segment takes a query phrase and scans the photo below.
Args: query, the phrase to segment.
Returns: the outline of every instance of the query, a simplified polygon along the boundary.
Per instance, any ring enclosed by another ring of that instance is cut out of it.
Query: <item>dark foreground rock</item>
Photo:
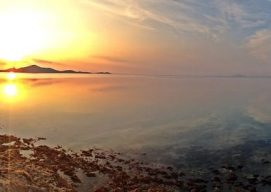
[[[95,149],[84,150],[76,153],[72,151],[68,151],[59,146],[54,148],[43,145],[38,145],[36,142],[44,138],[30,139],[23,139],[12,136],[4,135],[0,135],[0,191],[12,191],[16,192],[25,191],[99,191],[170,191],[178,189],[182,184],[177,173],[166,167],[151,167],[133,159],[122,158],[120,154],[112,152]],[[89,182],[89,187],[85,184]],[[83,189],[81,185],[86,185]]]
[[[118,153],[94,148],[77,152],[69,151],[59,146],[53,147],[38,144],[40,140],[44,140],[44,138],[30,139],[22,139],[14,136],[0,135],[0,191],[17,192],[26,192],[30,191],[39,192],[52,191],[61,192],[91,191],[104,192],[110,191],[119,192],[137,192],[146,191],[150,192],[175,191],[203,192],[208,191],[214,191],[218,192],[227,191],[250,192],[263,191],[269,191],[271,183],[271,176],[243,172],[245,165],[240,165],[236,166],[230,165],[223,165],[210,169],[210,174],[203,176],[200,173],[193,176],[187,172],[180,171],[171,166],[155,165],[150,165]],[[262,159],[261,164],[269,170],[269,159]]]

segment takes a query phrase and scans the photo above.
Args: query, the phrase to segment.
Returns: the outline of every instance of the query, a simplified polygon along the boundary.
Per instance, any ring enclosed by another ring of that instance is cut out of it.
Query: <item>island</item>
[[[32,65],[28,66],[19,68],[12,68],[1,70],[0,71],[1,72],[8,72],[25,73],[67,73],[71,74],[69,73],[89,74],[112,74],[109,72],[86,72],[82,71],[66,70],[58,70],[51,68],[46,68],[36,65]]]

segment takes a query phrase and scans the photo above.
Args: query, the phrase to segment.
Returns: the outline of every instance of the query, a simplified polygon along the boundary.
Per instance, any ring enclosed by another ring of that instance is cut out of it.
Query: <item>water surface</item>
[[[60,145],[77,150],[94,146],[123,151],[156,153],[156,159],[166,156],[172,159],[178,159],[182,150],[198,147],[205,150],[226,150],[252,142],[269,141],[271,137],[271,109],[270,105],[271,99],[271,79],[267,78],[199,78],[140,76],[108,75],[23,75],[13,81],[5,81],[5,74],[1,74],[2,78],[0,85],[1,90],[0,111],[1,132],[12,134],[24,137],[47,137],[47,144]],[[7,86],[13,86],[13,92],[7,91]]]

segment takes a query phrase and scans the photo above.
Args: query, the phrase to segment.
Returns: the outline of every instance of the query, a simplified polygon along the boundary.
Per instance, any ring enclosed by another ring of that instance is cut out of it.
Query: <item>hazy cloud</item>
[[[262,61],[266,63],[269,63],[271,59],[271,30],[269,29],[266,29],[258,31],[256,33],[249,37],[246,46],[250,53]]]
[[[94,0],[89,1],[85,0],[83,2],[96,7],[111,14],[124,18],[130,22],[137,25],[137,26],[144,27],[147,29],[155,29],[160,30],[166,27],[174,31],[179,33],[186,32],[192,32],[206,34],[215,37],[219,33],[223,31],[222,29],[224,25],[223,21],[212,15],[204,14],[201,19],[196,13],[201,7],[204,3],[199,4],[196,10],[193,3],[192,5],[189,1],[169,1],[155,0],[157,1],[150,0],[146,1],[138,0],[140,1],[122,0],[104,0],[100,1]],[[202,6],[204,10],[206,7]],[[208,25],[212,25],[211,27]]]
[[[56,65],[65,66],[65,64],[53,61],[46,60],[42,59],[35,58],[31,60],[34,60],[32,61],[42,64],[49,64]]]
[[[1,60],[0,61],[0,66],[7,64],[6,63],[5,61]]]
[[[92,58],[100,60],[102,60],[110,62],[120,62],[118,63],[128,62],[128,60],[124,58],[118,57],[106,56],[98,55],[96,56],[92,56]]]
[[[145,33],[144,29],[149,30],[158,31],[157,36],[157,42],[169,42],[168,39],[175,40],[170,43],[170,50],[180,50],[185,53],[185,49],[180,48],[179,45],[187,45],[189,54],[180,54],[180,58],[172,59],[172,63],[178,63],[188,57],[191,52],[197,53],[197,57],[183,62],[189,63],[200,60],[202,68],[209,70],[208,67],[213,69],[218,67],[219,63],[232,63],[232,67],[228,66],[224,68],[238,67],[239,71],[246,70],[249,60],[256,58],[258,59],[254,67],[264,62],[268,63],[271,58],[271,23],[270,24],[271,16],[271,1],[267,0],[237,0],[175,0],[82,0],[83,3],[105,13],[127,22],[135,27],[139,27],[143,29],[142,33]],[[101,57],[100,59],[115,60],[111,58]],[[178,38],[172,38],[172,33]],[[167,54],[176,56],[172,52]],[[214,49],[217,53],[213,54]],[[210,52],[209,56],[206,52]],[[219,57],[217,60],[215,55]],[[156,65],[157,61],[153,61]]]

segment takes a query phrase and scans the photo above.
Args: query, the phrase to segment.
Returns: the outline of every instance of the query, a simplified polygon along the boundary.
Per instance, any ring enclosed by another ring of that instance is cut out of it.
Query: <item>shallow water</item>
[[[1,95],[0,106],[0,122],[2,132],[24,137],[47,137],[47,144],[60,145],[77,150],[94,146],[112,149],[120,151],[147,152],[155,155],[156,161],[168,156],[173,161],[182,156],[181,151],[198,148],[202,150],[228,150],[237,146],[245,146],[249,143],[254,142],[269,141],[271,137],[271,78],[194,78],[171,76],[158,77],[152,76],[98,75],[21,75],[16,80],[10,81],[5,80],[5,74],[1,74],[2,78],[0,82]]]

